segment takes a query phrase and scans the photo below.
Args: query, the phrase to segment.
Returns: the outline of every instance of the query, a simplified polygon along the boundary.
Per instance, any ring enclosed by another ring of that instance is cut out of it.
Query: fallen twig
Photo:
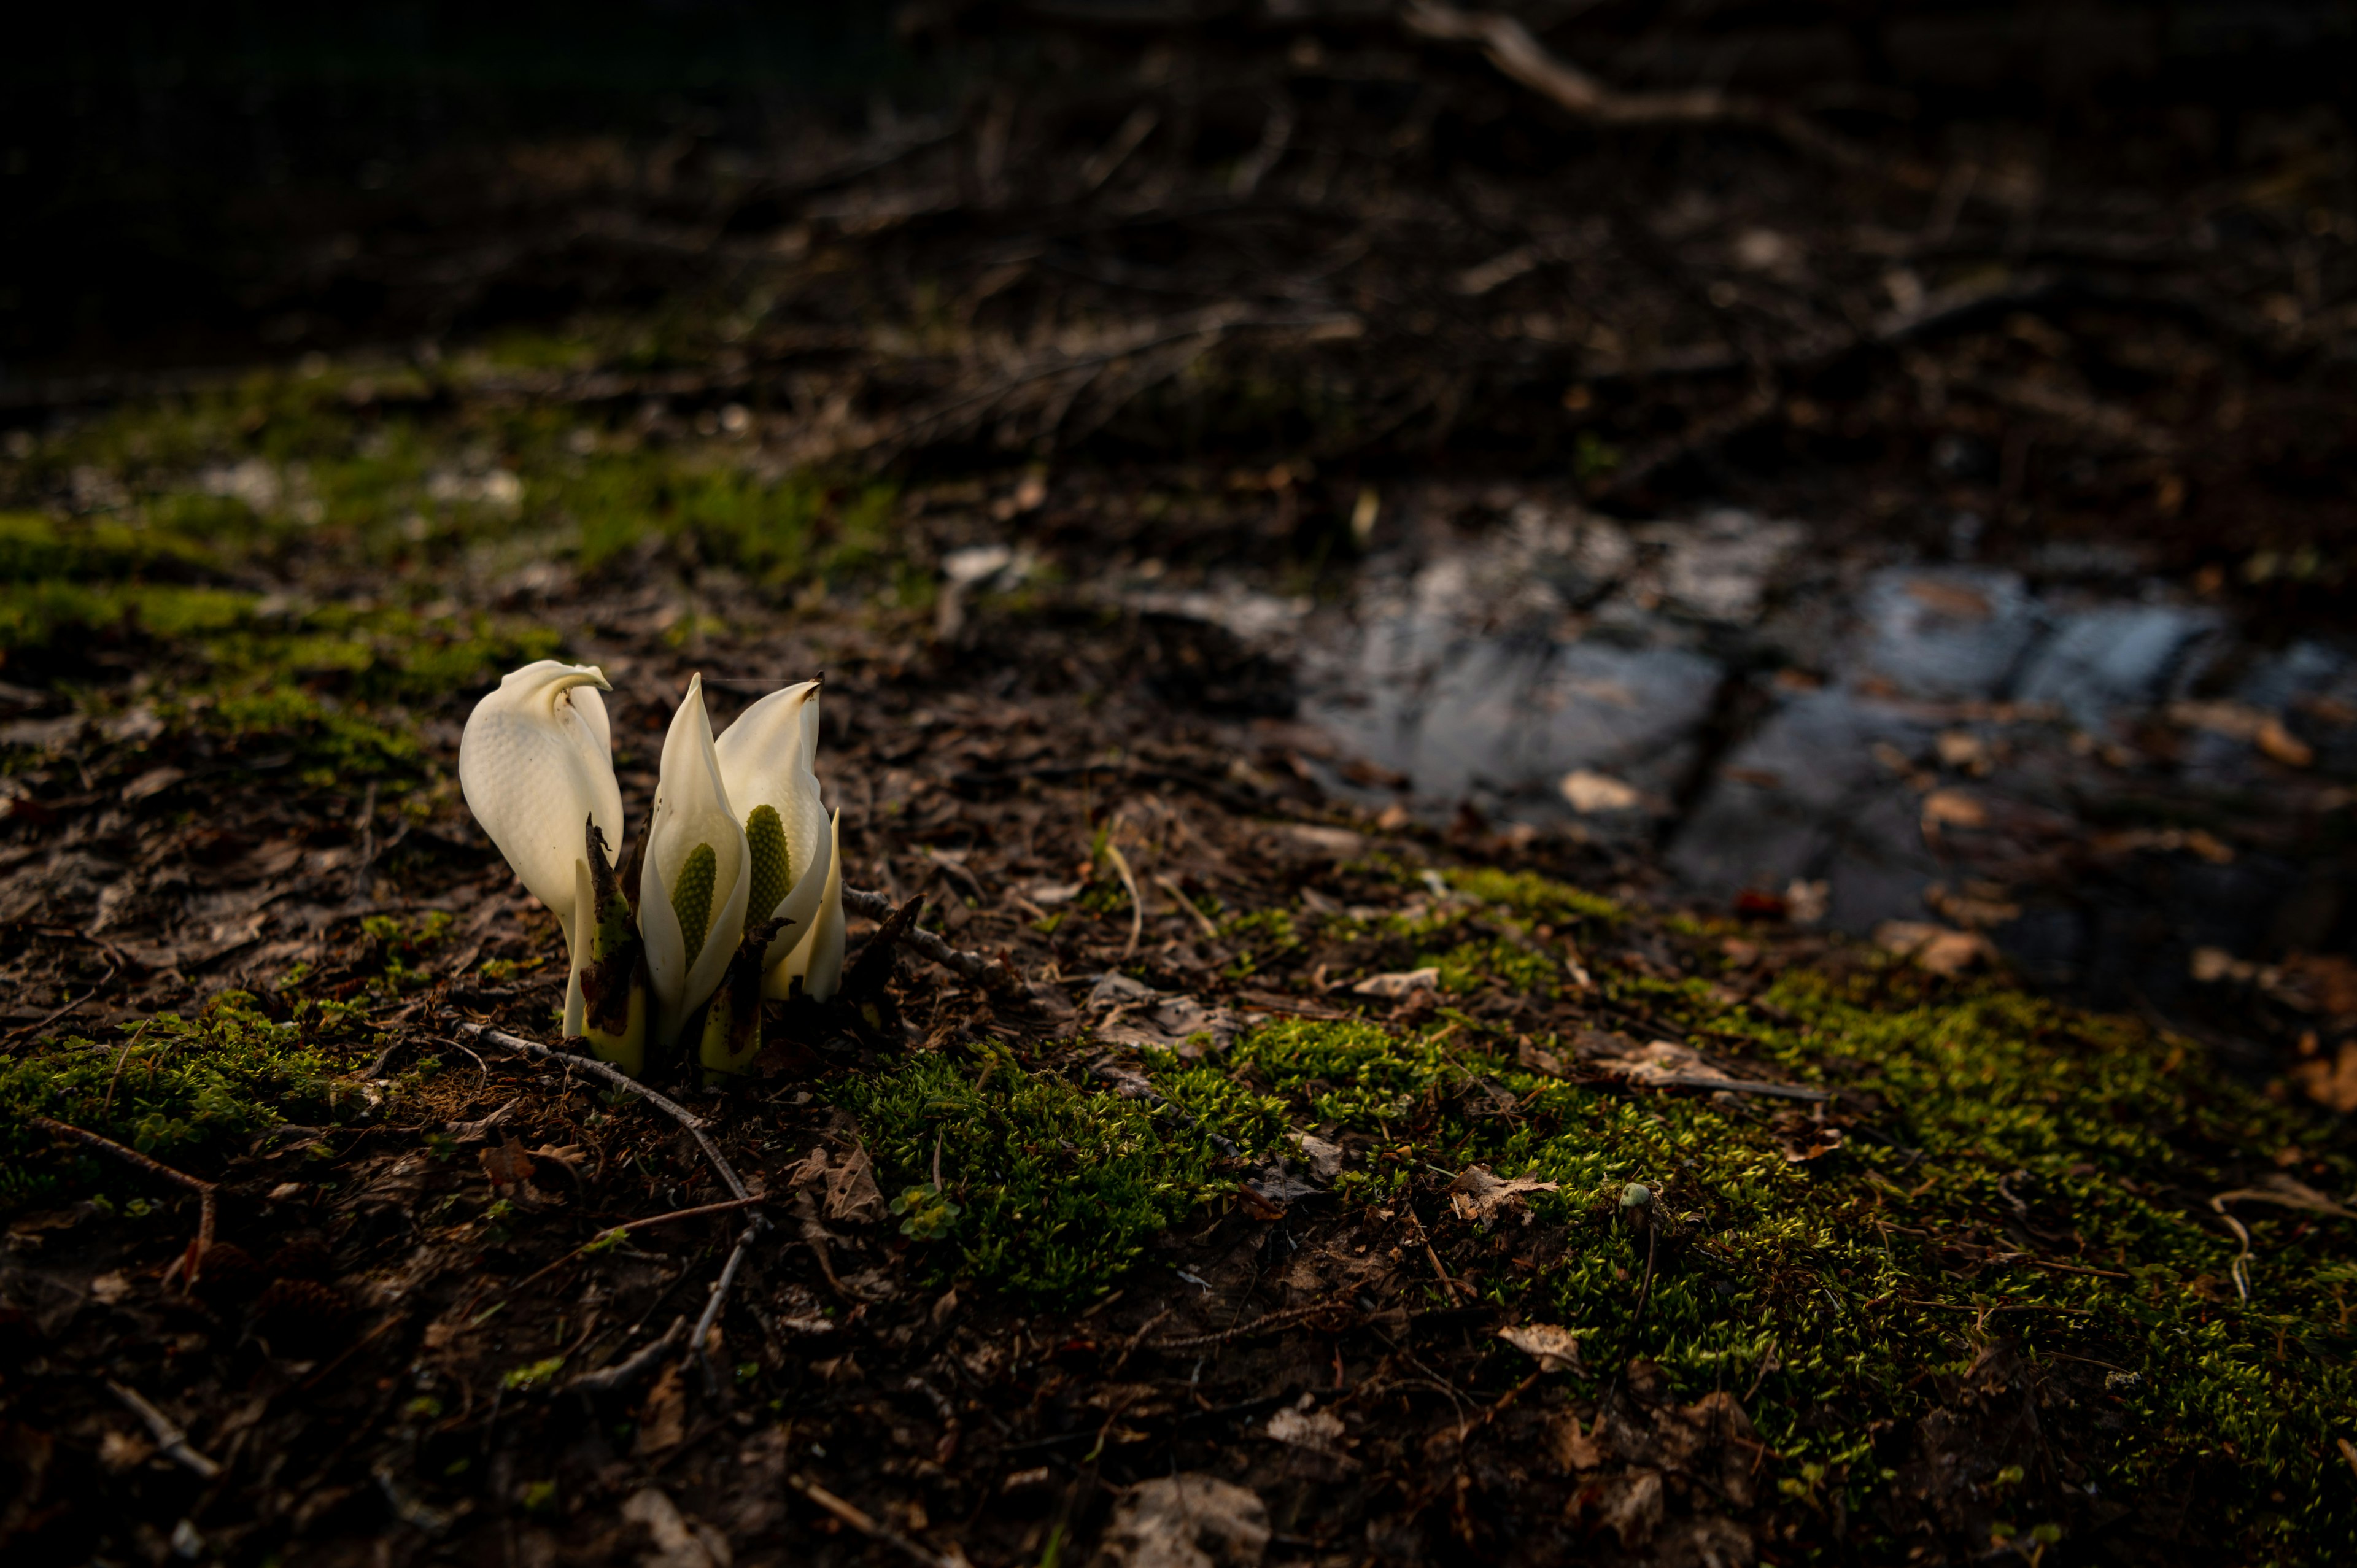
[[[1829,1101],[1834,1097],[1830,1091],[1802,1086],[1766,1081],[1723,1079],[1700,1075],[1631,1075],[1618,1080],[1631,1087],[1646,1087],[1697,1089],[1818,1101]]]
[[[962,1558],[936,1553],[920,1543],[881,1523],[856,1506],[821,1486],[790,1471],[782,1477],[789,1487],[837,1519],[877,1541],[889,1545],[927,1568],[955,1568]]]
[[[1125,961],[1134,954],[1141,940],[1144,913],[1142,896],[1136,876],[1125,855],[1117,843],[1108,838],[1105,845],[1107,853],[1129,896],[1132,905],[1132,930],[1121,956]]]
[[[219,1476],[221,1466],[190,1445],[185,1432],[133,1389],[109,1379],[106,1384],[117,1398],[138,1416],[147,1427],[161,1452],[207,1481]]]
[[[630,1386],[662,1361],[677,1344],[688,1323],[683,1315],[677,1316],[663,1335],[621,1362],[575,1378],[567,1386],[567,1391],[585,1394],[612,1392]]]
[[[724,1268],[723,1273],[712,1288],[706,1305],[691,1336],[691,1343],[705,1377],[707,1395],[717,1400],[721,1391],[721,1384],[708,1355],[708,1336],[721,1311],[741,1265],[759,1232],[758,1226],[749,1226],[739,1237]]]
[[[196,1281],[203,1257],[213,1244],[217,1215],[216,1186],[177,1170],[98,1133],[38,1114],[27,1118],[34,1124],[56,1135],[70,1138],[105,1152],[139,1169],[196,1193],[200,1200],[199,1232],[182,1262],[189,1283]]]
[[[1218,928],[1186,895],[1177,881],[1167,873],[1158,873],[1152,879],[1171,895],[1178,903],[1181,910],[1192,918],[1209,940],[1217,940],[1219,933]]]
[[[1019,977],[1003,961],[972,951],[952,948],[937,935],[912,924],[899,936],[899,941],[918,954],[964,977],[996,990],[1008,990],[1020,986]],[[880,921],[887,920],[897,911],[893,901],[882,894],[846,887],[842,890],[845,908],[854,913]]]
[[[599,1230],[587,1242],[558,1258],[509,1289],[509,1294],[519,1293],[564,1265],[574,1261],[601,1244],[632,1231],[678,1220],[738,1210],[764,1201],[760,1195],[676,1210],[626,1222]]]
[[[462,1021],[456,1026],[459,1033],[523,1056],[557,1062],[597,1077],[620,1090],[641,1097],[676,1121],[694,1136],[723,1181],[735,1197],[750,1204],[756,1197],[705,1133],[705,1122],[663,1094],[600,1061],[575,1055],[477,1023]],[[757,1226],[766,1222],[757,1216]]]
[[[1278,1311],[1222,1332],[1146,1341],[1146,1348],[1159,1351],[1173,1351],[1208,1348],[1265,1332],[1271,1332],[1322,1316],[1337,1314],[1356,1316],[1355,1309],[1345,1303],[1329,1302]]]
[[[111,963],[108,972],[87,992],[31,1024],[21,1026],[5,1036],[9,1043],[36,1035],[41,1030],[59,1021],[91,1000],[106,988],[121,972],[121,965]]]
[[[1792,111],[1709,87],[1623,92],[1550,52],[1518,17],[1493,12],[1468,12],[1435,0],[1412,0],[1401,15],[1407,32],[1428,39],[1475,44],[1500,71],[1577,115],[1602,123],[1631,124],[1748,124],[1774,133],[1798,150],[1851,167],[1868,162],[1866,152]]]

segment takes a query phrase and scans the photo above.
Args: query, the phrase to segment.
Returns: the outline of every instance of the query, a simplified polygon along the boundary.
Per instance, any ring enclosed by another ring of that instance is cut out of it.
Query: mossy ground
[[[1125,622],[1035,589],[979,605],[985,635],[934,650],[923,494],[762,462],[716,428],[635,426],[469,392],[490,360],[441,372],[289,374],[58,429],[10,460],[0,500],[0,635],[11,685],[91,723],[60,744],[44,717],[8,757],[16,866],[66,845],[133,888],[103,929],[88,907],[24,904],[26,1014],[133,981],[0,1060],[0,1195],[14,1218],[82,1214],[109,1265],[146,1250],[153,1312],[234,1362],[273,1320],[170,1296],[158,1281],[188,1228],[182,1200],[26,1126],[34,1112],[90,1128],[227,1186],[248,1241],[291,1230],[330,1247],[354,1302],[408,1268],[443,1283],[371,1326],[348,1375],[406,1380],[415,1495],[546,1524],[553,1475],[594,1494],[548,1403],[565,1374],[635,1344],[561,1293],[608,1292],[655,1318],[726,1240],[571,1252],[608,1223],[713,1197],[700,1163],[640,1107],[468,1058],[447,1036],[460,1015],[544,1033],[563,976],[544,918],[518,907],[450,788],[457,720],[502,668],[547,654],[629,658],[614,733],[637,804],[672,691],[690,668],[819,669],[860,721],[828,739],[829,777],[861,781],[845,842],[861,882],[920,878],[954,941],[1010,950],[1040,992],[997,1000],[907,965],[876,1015],[810,1017],[796,1065],[710,1106],[736,1155],[776,1178],[818,1138],[868,1148],[894,1216],[834,1243],[867,1266],[842,1281],[781,1253],[748,1273],[722,1418],[886,1465],[874,1378],[937,1379],[951,1345],[1008,1459],[1088,1430],[1118,1449],[1125,1340],[1183,1309],[1211,1338],[1263,1313],[1313,1308],[1351,1319],[1213,1370],[1232,1403],[1394,1384],[1365,1338],[1387,1312],[1484,1330],[1415,1354],[1429,1408],[1366,1399],[1358,1439],[1394,1491],[1304,1491],[1301,1533],[1394,1527],[1469,1558],[1587,1538],[1577,1501],[1451,1460],[1515,1520],[1485,1537],[1416,1478],[1463,1400],[1509,1401],[1530,1363],[1487,1331],[1523,1319],[1570,1328],[1586,1363],[1531,1398],[1591,1418],[1633,1361],[1658,1368],[1667,1400],[1734,1393],[1757,1426],[1765,1499],[1745,1518],[1777,1553],[1873,1561],[1926,1540],[1897,1509],[1927,1423],[1960,1407],[1959,1380],[1999,1345],[2034,1369],[2050,1464],[1987,1447],[1973,1528],[2029,1555],[2117,1527],[2102,1505],[2199,1496],[2199,1538],[2244,1561],[2327,1562],[2357,1550],[2348,1423],[2357,1222],[2327,1209],[2357,1182],[2346,1134],[2218,1074],[2200,1049],[2140,1023],[2079,1014],[1990,978],[1946,982],[1804,935],[1654,910],[1598,856],[1352,822],[1361,853],[1301,860],[1271,824],[1344,820],[1312,792],[1237,762],[1252,746],[1068,665],[1075,639],[1112,671],[1136,657]],[[1224,1049],[1124,1047],[1077,979],[1111,968],[1247,1015]],[[1598,1040],[1673,1039],[1743,1072],[1824,1090],[1824,1103],[1641,1089],[1594,1066]],[[1020,1517],[994,1514],[995,1459],[907,1480],[910,1496],[991,1519],[997,1559],[1038,1561]],[[457,1139],[510,1103],[547,1185],[489,1187]],[[1553,1184],[1491,1224],[1457,1219],[1444,1188],[1471,1165]],[[1318,1197],[1254,1197],[1304,1133],[1340,1144],[1347,1159]],[[516,1485],[488,1481],[452,1379],[517,1402],[496,1431]],[[1126,1466],[1256,1463],[1250,1432],[1204,1451],[1170,1419]],[[344,1447],[388,1419],[359,1381],[304,1412]],[[1086,1349],[1033,1382],[1008,1370],[1047,1323]],[[294,1510],[257,1506],[250,1561],[309,1541]],[[1117,757],[1102,776],[1022,778],[1018,757]],[[1115,837],[1156,902],[1135,952]],[[1347,1283],[1293,1284],[1301,1251],[1351,1260]],[[1054,911],[998,895],[1073,875],[1081,887]],[[608,1410],[609,1464],[660,1412]],[[1427,968],[1437,986],[1377,1000],[1352,985]],[[1654,1191],[1652,1253],[1621,1205],[1629,1183]],[[569,1267],[495,1316],[483,1291]],[[189,935],[243,910],[247,936]],[[100,1335],[54,1362],[113,1355]],[[1180,783],[1129,789],[1128,765]]]

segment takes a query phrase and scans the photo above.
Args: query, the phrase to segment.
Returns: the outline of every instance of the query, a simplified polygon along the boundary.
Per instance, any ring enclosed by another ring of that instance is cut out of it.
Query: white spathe
[[[732,807],[721,771],[698,675],[693,678],[666,736],[640,889],[639,918],[654,1004],[650,1040],[664,1049],[675,1045],[686,1018],[715,992],[744,933],[750,886],[750,854],[741,819]],[[711,924],[693,964],[673,901],[673,890],[683,865],[698,844],[710,844],[716,859]]]
[[[814,1001],[828,1001],[839,988],[844,967],[846,932],[843,911],[840,845],[840,810],[836,811],[829,823],[829,864],[823,894],[811,929],[782,960],[764,972],[763,995],[780,1000],[790,995],[793,980],[801,978],[804,993]]]
[[[603,832],[609,858],[619,851],[623,819],[620,794],[612,767],[609,722],[599,692],[612,689],[600,670],[546,659],[511,672],[472,711],[460,741],[458,776],[468,806],[529,892],[555,914],[567,941],[570,963],[565,1026],[568,1034],[580,1033],[582,1004],[578,975],[587,952],[576,926],[576,886],[587,886],[586,824],[593,820]]]
[[[731,806],[745,819],[762,805],[770,805],[780,816],[794,874],[794,885],[772,910],[748,909],[747,925],[753,928],[772,918],[788,921],[772,938],[762,957],[765,971],[774,968],[810,934],[826,888],[833,861],[834,841],[813,768],[819,737],[819,682],[812,680],[771,693],[748,708],[716,742],[716,752]]]

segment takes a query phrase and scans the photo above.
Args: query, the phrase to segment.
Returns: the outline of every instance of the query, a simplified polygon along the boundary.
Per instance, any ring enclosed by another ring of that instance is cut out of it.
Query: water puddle
[[[1439,495],[1364,569],[1350,603],[1323,609],[1234,585],[1130,597],[1141,608],[1213,622],[1295,672],[1300,717],[1334,739],[1333,789],[1442,821],[1468,804],[1492,820],[1650,847],[1691,892],[1903,942],[1944,930],[1991,943],[2035,979],[2099,1004],[2215,1018],[2231,1033],[2252,963],[2349,951],[2357,929],[2350,783],[2357,778],[2357,662],[2349,649],[2314,639],[2276,642],[2222,608],[2094,552],[2007,566],[1839,559],[1801,523],[1727,511],[1632,527],[1531,499],[1478,509],[1504,521],[1466,531],[1464,499]]]

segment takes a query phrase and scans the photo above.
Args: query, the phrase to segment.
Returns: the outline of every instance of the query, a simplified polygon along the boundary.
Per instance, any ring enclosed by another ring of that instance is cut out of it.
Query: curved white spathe
[[[766,803],[779,812],[795,875],[794,885],[773,910],[747,910],[748,927],[778,918],[789,922],[772,938],[764,953],[764,970],[773,969],[810,933],[823,897],[833,862],[834,842],[813,768],[819,735],[819,682],[810,681],[773,692],[748,707],[715,743],[720,768],[731,806],[744,818]]]
[[[780,1000],[789,995],[793,980],[801,978],[805,994],[816,1002],[829,1000],[840,986],[845,952],[846,930],[843,911],[840,847],[840,810],[834,814],[829,830],[829,865],[823,895],[812,928],[788,954],[764,974],[763,995]]]
[[[694,677],[666,735],[640,890],[639,918],[654,1005],[650,1038],[666,1049],[675,1044],[687,1016],[715,992],[743,935],[750,885],[750,854],[741,820],[732,807],[721,773],[698,675]],[[671,893],[683,863],[698,844],[710,844],[716,857],[712,924],[692,965]]]
[[[568,985],[567,1032],[579,1032],[578,970],[586,953],[576,938],[576,863],[586,872],[585,824],[593,820],[603,832],[610,858],[621,843],[622,805],[611,762],[609,725],[599,692],[611,689],[600,670],[546,659],[511,672],[473,709],[461,737],[458,771],[463,794],[473,814],[530,893],[555,914],[567,941],[574,978]]]

